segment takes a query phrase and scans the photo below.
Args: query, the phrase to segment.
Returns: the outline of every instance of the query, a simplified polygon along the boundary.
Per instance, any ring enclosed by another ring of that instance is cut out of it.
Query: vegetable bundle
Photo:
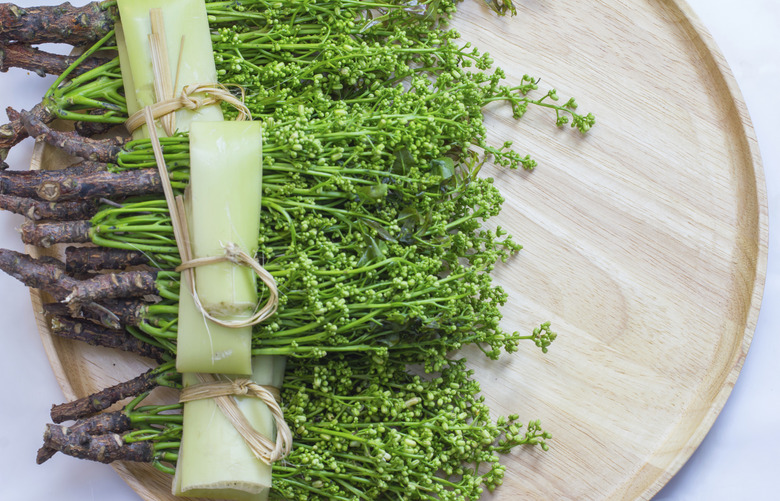
[[[529,338],[544,351],[556,336],[545,323],[526,336],[504,330],[499,322],[506,295],[489,277],[495,263],[521,249],[501,228],[489,229],[482,222],[499,213],[503,199],[491,180],[478,176],[485,160],[511,168],[533,169],[534,161],[513,151],[510,144],[492,145],[482,122],[482,106],[504,100],[520,119],[531,103],[554,109],[558,126],[568,123],[584,133],[593,125],[593,116],[577,114],[574,100],[558,105],[554,90],[534,100],[535,79],[528,77],[514,87],[503,84],[503,72],[492,68],[489,56],[461,42],[445,21],[456,12],[454,2],[265,2],[206,2],[219,84],[240,91],[253,118],[263,124],[263,197],[257,258],[279,284],[279,312],[252,331],[251,354],[290,356],[280,395],[295,444],[284,464],[274,464],[272,496],[287,499],[473,499],[500,484],[503,469],[496,454],[521,444],[545,444],[549,436],[533,421],[523,433],[513,417],[493,422],[464,363],[450,355],[466,344],[477,344],[491,359],[516,350],[519,340]],[[139,383],[111,392],[99,406],[65,404],[53,413],[54,421],[77,420],[71,427],[49,426],[38,460],[47,460],[55,451],[96,460],[140,460],[172,473],[182,435],[181,406],[141,406],[142,401],[156,384],[181,386],[170,362],[177,353],[180,274],[172,269],[181,262],[149,141],[85,137],[127,119],[126,85],[114,55],[113,6],[110,2],[80,10],[94,28],[70,43],[91,45],[79,61],[46,66],[46,71],[66,70],[35,111],[21,113],[2,129],[8,145],[30,133],[84,160],[57,173],[2,173],[2,206],[31,216],[22,233],[25,242],[43,246],[89,242],[95,248],[68,247],[65,263],[34,259],[8,251],[0,251],[0,267],[27,284],[50,292],[57,302],[46,306],[56,333],[142,353],[163,363]],[[190,177],[189,135],[180,134],[160,140],[174,189],[184,190]],[[109,426],[93,424],[106,418],[103,409],[129,396],[136,397]],[[56,116],[77,122],[76,132],[60,132],[48,125]],[[0,30],[0,34],[25,47],[42,40]],[[119,437],[115,453],[99,452],[106,436]],[[429,376],[412,376],[409,365],[422,366]]]

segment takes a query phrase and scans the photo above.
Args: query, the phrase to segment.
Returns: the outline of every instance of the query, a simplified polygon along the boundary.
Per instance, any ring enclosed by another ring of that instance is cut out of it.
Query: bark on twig
[[[132,196],[162,193],[162,187],[157,169],[147,168],[118,172],[95,172],[78,175],[68,171],[37,171],[47,173],[36,176],[27,176],[17,175],[18,171],[0,171],[0,193],[25,198],[31,198],[51,202],[93,198],[110,198],[114,199]]]
[[[66,269],[70,274],[77,275],[82,275],[91,272],[110,270],[123,270],[134,266],[145,265],[149,263],[149,259],[143,252],[137,251],[99,247],[68,247],[65,251],[65,258]]]
[[[8,195],[0,194],[0,209],[25,216],[33,221],[48,220],[61,221],[89,219],[97,213],[99,206],[98,200],[54,202],[42,201]]]
[[[31,71],[42,77],[48,74],[53,75],[60,75],[77,60],[79,56],[71,56],[55,54],[43,51],[26,44],[16,43],[0,44],[0,72],[5,72],[14,67]],[[82,61],[69,75],[76,76],[106,63],[111,59],[92,56]]]
[[[9,107],[6,110],[10,121],[0,127],[0,152],[8,150],[29,136],[25,127],[22,123],[20,113]],[[52,114],[41,102],[32,108],[29,113],[34,114],[42,123],[50,123],[55,120],[56,115]]]
[[[51,321],[51,328],[53,333],[60,337],[82,341],[92,346],[99,346],[116,349],[149,358],[159,362],[164,361],[164,351],[140,340],[123,329],[110,329],[98,326],[92,323],[74,320],[59,316],[52,316]]]
[[[35,197],[47,201],[57,201],[92,198],[122,198],[131,196],[162,193],[162,187],[157,169],[152,168],[118,172],[98,172],[81,176],[72,176],[59,179],[51,179],[43,181],[36,187]]]
[[[108,170],[109,163],[97,162],[82,160],[75,163],[57,169],[35,170],[13,170],[1,173],[3,186],[12,186],[16,183],[25,180],[30,183],[35,182],[39,183],[45,179],[54,178],[65,176],[78,176]]]
[[[21,227],[21,235],[23,243],[46,248],[59,243],[88,243],[91,241],[89,232],[91,225],[90,220],[79,220],[75,221],[63,221],[48,223],[40,223],[32,221],[25,222]]]
[[[152,462],[154,458],[154,445],[150,442],[144,441],[127,444],[123,441],[121,435],[114,433],[95,435],[77,431],[73,431],[67,426],[48,424],[44,436],[44,449],[59,451],[67,455],[81,459],[85,459],[105,463],[110,463],[114,461]],[[42,461],[39,453],[39,464],[52,456],[47,457]]]
[[[54,423],[61,423],[66,421],[84,418],[98,413],[108,408],[117,402],[129,397],[134,397],[152,390],[161,384],[160,378],[166,374],[160,372],[160,368],[155,368],[133,379],[123,382],[90,395],[71,402],[53,406],[51,410],[51,417]]]
[[[80,433],[86,433],[92,435],[100,435],[110,433],[121,433],[132,429],[132,423],[130,419],[124,411],[115,411],[102,413],[91,417],[79,420],[69,427],[72,431]]]
[[[31,245],[47,248],[53,245],[62,243],[81,244],[90,242],[89,230],[93,225],[88,221],[61,221],[54,223],[37,223],[33,221],[28,221],[21,226],[22,238],[22,242]]]
[[[103,413],[84,419],[79,420],[74,424],[68,427],[71,433],[85,434],[90,435],[103,435],[113,433],[122,433],[132,429],[132,423],[129,417],[122,411],[115,411]],[[49,445],[42,446],[38,451],[36,462],[41,465],[59,451],[58,449],[50,447],[55,444],[49,441]]]
[[[160,292],[156,285],[157,271],[143,270],[101,274],[88,279],[77,282],[72,291],[65,299],[66,302],[81,304],[108,299],[141,297],[149,295],[156,295]]]
[[[111,163],[115,161],[118,155],[127,139],[120,136],[107,139],[96,139],[84,138],[76,132],[65,132],[52,129],[33,112],[21,111],[21,122],[29,135],[36,138],[41,138],[49,144],[58,148],[70,155],[88,160]]]
[[[59,451],[57,450],[45,445],[38,449],[36,458],[36,462],[38,465],[42,464],[55,455]]]
[[[108,33],[114,26],[114,11],[100,7],[100,2],[93,2],[77,8],[66,2],[58,6],[47,6],[23,8],[11,3],[0,4],[0,40],[7,42],[15,41],[33,44],[50,43],[64,43],[76,46],[97,41]]]
[[[95,320],[110,328],[118,328],[122,325],[136,325],[143,320],[142,302],[125,299],[104,301],[108,299],[141,296],[156,293],[157,289],[154,280],[156,273],[152,272],[140,277],[136,274],[129,276],[99,276],[92,279],[80,281],[67,274],[63,263],[52,257],[33,258],[25,254],[6,249],[0,249],[0,269],[29,287],[40,289],[52,295],[57,302],[68,302],[63,305],[68,314],[61,309],[55,311],[53,306],[48,308],[52,313],[65,314],[71,317]],[[115,291],[111,290],[115,283],[122,284],[128,282],[126,286],[121,286]],[[94,298],[86,297],[91,294]]]
[[[133,271],[100,275],[84,280],[77,280],[67,274],[63,263],[53,258],[33,258],[25,254],[6,249],[0,249],[0,269],[30,287],[41,289],[51,294],[57,301],[66,302],[73,308],[88,307],[92,303],[108,299],[142,297],[149,295],[157,295],[159,291],[156,284],[157,271]]]
[[[68,184],[71,179],[107,170],[107,164],[98,162],[82,161],[62,169],[52,170],[9,170],[0,172],[0,193],[22,198],[43,199],[37,195],[39,191],[46,191],[43,187],[47,183]],[[45,198],[43,200],[50,201]]]
[[[61,301],[70,294],[78,282],[66,274],[64,264],[53,258],[46,258],[36,259],[22,253],[6,249],[0,249],[0,269],[23,283],[27,286],[43,290],[51,294],[56,300]]]
[[[45,312],[52,315],[88,320],[113,329],[118,329],[122,326],[132,326],[139,325],[144,319],[145,310],[147,303],[141,300],[125,299],[117,299],[91,303],[86,307],[76,308],[60,303],[48,303],[43,305]]]

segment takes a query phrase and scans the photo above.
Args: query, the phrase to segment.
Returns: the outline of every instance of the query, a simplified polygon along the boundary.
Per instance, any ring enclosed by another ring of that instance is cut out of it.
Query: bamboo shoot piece
[[[185,373],[197,372],[212,373],[222,373],[246,375],[251,374],[251,349],[252,327],[233,328],[222,326],[207,319],[198,309],[186,280],[182,280],[180,288],[176,367],[178,372]]]
[[[232,243],[252,257],[257,253],[260,225],[262,177],[262,139],[260,122],[198,122],[192,124],[190,134],[190,184],[188,188],[189,206],[191,211],[190,242],[194,258],[211,257],[225,255],[225,245]],[[198,295],[206,311],[219,318],[250,317],[256,306],[258,298],[256,274],[249,268],[238,266],[229,262],[222,262],[197,267],[195,272]]]
[[[194,258],[220,256],[224,254],[223,244],[233,243],[252,257],[257,252],[261,203],[262,163],[261,128],[259,122],[196,122],[191,124],[190,139],[191,163],[190,180],[186,200],[191,246]],[[251,328],[234,328],[224,327],[208,320],[196,309],[191,290],[183,283],[180,305],[178,333],[177,368],[180,372],[195,372],[248,374],[251,369]],[[218,318],[228,320],[250,317],[258,301],[257,280],[252,270],[229,262],[221,262],[197,267],[195,271],[195,283],[198,296],[204,309]]]
[[[257,459],[233,426],[219,409],[213,398],[185,403],[183,413],[184,425],[173,490],[174,495],[245,501],[263,501],[267,499],[271,484],[271,467]],[[239,408],[258,432],[272,440],[275,436],[273,417],[265,403],[254,397],[236,397]],[[252,381],[258,384],[280,388],[284,376],[285,358],[277,356],[260,356],[253,359]],[[197,383],[198,379],[194,374],[183,374],[184,387]]]
[[[152,32],[151,10],[159,8],[162,12],[167,53],[173,96],[179,96],[183,87],[192,84],[211,84],[217,82],[216,68],[213,58],[213,49],[204,0],[118,0],[121,24],[120,44],[124,40],[124,45],[119,51],[121,69],[126,83],[131,82],[131,87],[126,87],[128,111],[131,115],[146,106],[152,105],[158,100],[154,90],[155,80],[149,36]],[[221,121],[223,117],[219,104],[213,104],[193,111],[185,108],[176,112],[176,130],[187,131],[191,122],[197,120]],[[149,137],[143,126],[134,133],[134,138]]]
[[[175,113],[175,130],[190,132],[190,182],[185,199],[191,249],[194,258],[222,256],[225,244],[233,244],[252,257],[257,252],[261,203],[262,163],[261,126],[256,122],[225,122],[219,105],[209,105],[194,111],[182,109]],[[162,100],[180,95],[182,88],[190,84],[209,84],[217,81],[204,0],[118,0],[122,27],[119,31],[120,59],[131,114]],[[209,314],[228,320],[251,317],[258,301],[257,280],[252,270],[227,262],[199,266],[195,272],[194,289],[183,279],[180,295],[176,366],[186,386],[198,381],[197,373],[252,374],[255,383],[281,387],[284,369],[284,359],[269,357],[251,358],[251,328],[226,328],[209,321],[196,307],[193,292]],[[173,488],[174,494],[246,501],[265,501],[271,485],[271,466],[258,460],[212,398],[185,403],[183,435]],[[269,438],[273,438],[273,418],[265,403],[252,397],[237,398],[241,410],[258,432]],[[171,134],[170,117],[162,117],[158,135]],[[148,131],[143,127],[133,133],[136,138],[147,137]],[[166,50],[153,54],[150,40]]]

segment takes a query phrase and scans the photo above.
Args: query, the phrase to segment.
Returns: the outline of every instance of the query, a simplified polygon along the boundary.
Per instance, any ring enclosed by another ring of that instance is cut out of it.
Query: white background
[[[780,156],[780,4],[777,0],[688,0],[723,52],[739,84],[750,112],[760,144],[766,176],[770,210],[770,255],[763,305],[754,339],[742,373],[730,398],[712,429],[692,458],[654,499],[663,501],[714,500],[767,500],[780,498],[780,402],[778,385],[780,378],[780,318],[774,308],[780,298],[780,258],[777,235],[773,230],[779,216],[780,174],[777,169]],[[138,501],[138,497],[113,471],[110,466],[81,461],[59,455],[40,467],[35,464],[35,456],[51,404],[62,402],[62,394],[54,379],[38,337],[27,291],[12,279],[0,272],[0,317],[3,327],[0,355],[0,379],[3,385],[0,406],[0,500],[24,501],[29,500],[89,501],[94,500]],[[52,81],[17,69],[0,75],[0,110],[8,106],[29,109],[38,101]],[[0,212],[0,247],[23,250],[16,229],[22,222],[22,217]],[[8,160],[14,169],[27,168],[33,140],[28,139],[13,150]],[[59,3],[54,1],[20,1],[21,6]],[[690,89],[691,92],[704,92],[708,89]],[[514,0],[521,7],[524,0]]]

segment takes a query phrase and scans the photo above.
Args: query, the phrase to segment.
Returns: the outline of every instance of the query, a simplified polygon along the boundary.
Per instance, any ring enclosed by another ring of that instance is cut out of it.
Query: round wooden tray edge
[[[718,71],[718,75],[727,89],[736,113],[740,127],[740,134],[744,140],[744,151],[753,169],[752,176],[755,181],[755,211],[757,218],[755,225],[758,238],[752,280],[753,286],[741,346],[735,353],[731,361],[731,369],[726,376],[718,394],[712,401],[708,411],[688,440],[665,468],[659,469],[656,478],[643,488],[633,489],[629,485],[627,489],[616,491],[613,499],[638,499],[649,500],[659,492],[683,467],[702,443],[726,404],[741,372],[754,335],[762,303],[767,269],[769,236],[768,209],[768,201],[763,164],[757,139],[746,104],[732,71],[716,42],[686,0],[675,0],[674,4],[693,32]],[[642,469],[650,467],[655,456],[650,458]],[[644,477],[641,470],[633,479],[638,480]]]

